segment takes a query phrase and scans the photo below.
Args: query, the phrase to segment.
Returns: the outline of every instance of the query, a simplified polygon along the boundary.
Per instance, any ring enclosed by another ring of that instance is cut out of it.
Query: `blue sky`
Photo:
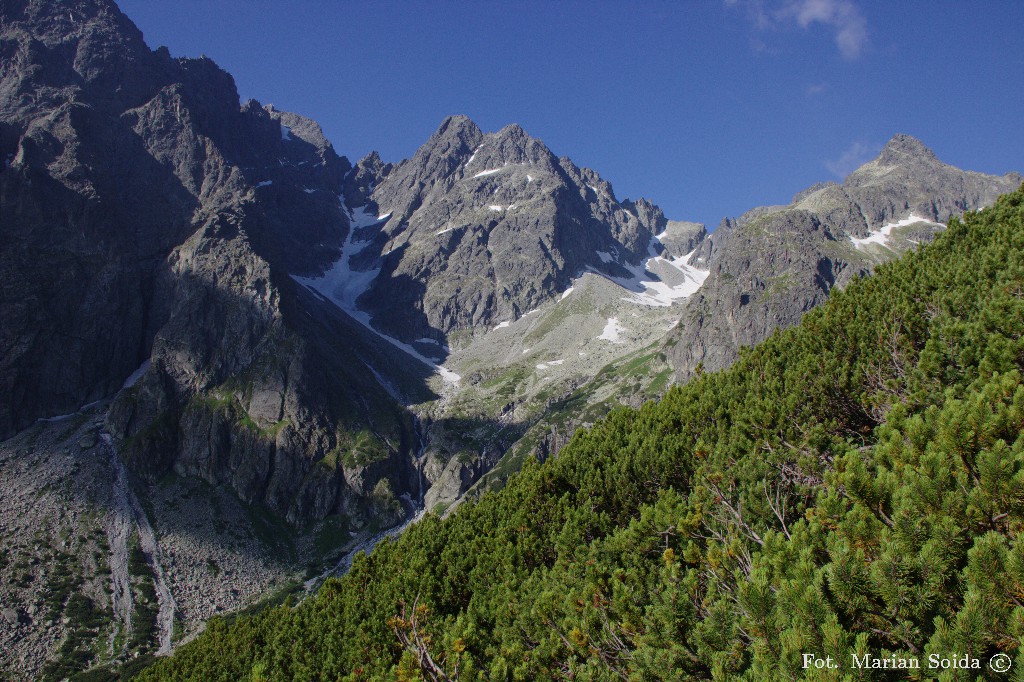
[[[489,132],[515,121],[559,154],[598,171],[622,198],[644,196],[659,204],[670,218],[703,221],[711,227],[756,205],[788,202],[792,195],[814,182],[837,179],[871,157],[897,131],[917,136],[948,164],[990,173],[1024,170],[1024,37],[1024,1],[717,0],[677,2],[393,2],[271,2],[264,0],[175,1],[120,0],[120,7],[142,30],[150,46],[167,45],[174,56],[209,56],[234,76],[241,94],[318,120],[338,152],[355,161],[373,149],[392,162],[410,156],[448,114],[464,113]]]

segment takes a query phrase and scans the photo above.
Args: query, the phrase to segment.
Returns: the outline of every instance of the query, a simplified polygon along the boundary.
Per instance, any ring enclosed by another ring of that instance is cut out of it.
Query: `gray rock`
[[[665,225],[664,231],[659,237],[659,241],[665,248],[666,253],[674,258],[678,258],[695,250],[705,239],[708,235],[706,227],[701,223],[668,220]]]
[[[314,121],[255,102],[240,103],[233,79],[208,59],[172,59],[165,48],[150,52],[137,28],[108,0],[84,0],[71,6],[38,1],[2,5],[0,39],[5,67],[0,72],[0,155],[11,160],[0,172],[0,228],[5,246],[0,255],[0,390],[12,398],[0,404],[0,438],[42,417],[73,412],[83,404],[118,393],[106,422],[135,471],[148,478],[173,470],[233,488],[243,500],[262,503],[298,524],[344,507],[353,514],[373,514],[373,485],[385,478],[403,493],[411,480],[409,420],[356,357],[349,329],[322,314],[314,321],[288,273],[316,273],[332,261],[348,231],[348,217],[337,195],[353,168],[336,154]],[[379,464],[360,467],[366,480],[360,491],[348,488],[343,461],[350,430],[379,437]],[[150,367],[131,388],[119,389],[145,359]]]
[[[727,367],[737,356],[740,347],[752,345],[768,337],[776,329],[795,325],[808,310],[825,301],[834,287],[842,287],[857,275],[869,274],[875,265],[894,257],[919,242],[930,240],[951,216],[992,204],[996,197],[1019,186],[1023,178],[1014,172],[1001,177],[957,169],[938,160],[921,142],[907,135],[896,135],[876,159],[859,168],[841,184],[822,183],[797,194],[790,205],[754,208],[735,220],[726,220],[694,254],[711,272],[700,292],[689,300],[677,326],[667,336],[664,342],[678,381],[685,381],[700,363],[708,371]],[[912,214],[928,221],[906,228],[885,247],[857,248],[852,238],[864,238],[886,225],[907,218]]]
[[[371,196],[373,204],[390,219],[363,239],[373,239],[362,257],[381,266],[381,273],[358,303],[373,315],[374,325],[391,335],[408,341],[420,338],[450,339],[456,345],[498,323],[514,320],[564,291],[572,279],[588,268],[623,275],[615,261],[636,264],[647,254],[650,239],[667,224],[661,211],[647,201],[618,202],[610,185],[590,169],[578,168],[567,158],[556,158],[541,141],[528,136],[518,125],[510,125],[495,133],[485,134],[465,116],[449,117],[415,155],[382,175]]]

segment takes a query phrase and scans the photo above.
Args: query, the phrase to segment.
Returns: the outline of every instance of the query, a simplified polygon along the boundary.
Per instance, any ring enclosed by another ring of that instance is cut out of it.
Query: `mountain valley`
[[[409,159],[387,163],[375,152],[354,164],[336,151],[315,121],[253,100],[241,103],[232,77],[207,58],[172,58],[166,48],[150,49],[133,23],[108,0],[79,0],[63,5],[33,0],[3,5],[0,32],[0,239],[0,522],[5,540],[0,550],[0,679],[63,679],[90,669],[120,679],[199,636],[212,618],[318,599],[366,550],[418,523],[436,524],[507,486],[518,470],[556,459],[576,433],[723,369],[890,261],[917,254],[963,216],[974,216],[1024,183],[1021,174],[989,175],[947,166],[919,140],[900,133],[841,183],[823,183],[797,193],[789,205],[756,207],[709,230],[701,223],[670,219],[650,200],[618,198],[611,184],[513,124],[487,134],[466,116],[450,115]],[[894,315],[892,339],[905,332]]]

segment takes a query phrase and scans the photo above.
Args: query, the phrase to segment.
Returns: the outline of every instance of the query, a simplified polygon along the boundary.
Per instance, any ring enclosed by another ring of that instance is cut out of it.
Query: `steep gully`
[[[127,469],[119,457],[110,434],[102,430],[100,437],[108,455],[110,465],[114,473],[112,496],[113,505],[111,521],[108,534],[111,550],[111,571],[113,586],[112,600],[115,616],[122,624],[123,632],[131,632],[132,599],[130,580],[128,572],[128,544],[134,528],[138,531],[142,550],[146,557],[152,573],[159,608],[157,617],[159,649],[157,654],[164,655],[171,653],[175,607],[175,601],[166,579],[160,560],[159,547],[151,524],[142,506],[130,486]]]

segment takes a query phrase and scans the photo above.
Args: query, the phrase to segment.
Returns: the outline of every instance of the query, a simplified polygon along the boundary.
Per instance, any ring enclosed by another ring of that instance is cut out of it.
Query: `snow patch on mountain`
[[[630,273],[630,277],[615,277],[588,267],[590,271],[600,275],[633,293],[623,299],[632,303],[654,307],[666,307],[672,305],[675,301],[687,298],[700,290],[711,271],[689,265],[688,261],[693,257],[695,250],[677,258],[667,258],[659,254],[660,247],[657,243],[663,233],[652,238],[648,252],[650,257],[640,266],[619,262],[615,263]],[[614,262],[611,254],[604,252],[595,253],[603,263]]]
[[[337,306],[365,327],[392,345],[430,367],[449,383],[458,383],[462,377],[420,353],[413,347],[378,331],[372,325],[370,315],[359,309],[356,303],[359,296],[369,288],[381,270],[381,262],[366,270],[357,270],[352,267],[351,259],[360,253],[369,245],[371,240],[357,241],[357,232],[361,229],[381,224],[388,220],[390,213],[378,216],[364,206],[350,211],[351,225],[339,258],[323,276],[310,278],[291,275],[294,280]]]
[[[613,317],[608,319],[606,324],[602,332],[597,338],[599,340],[603,340],[618,344],[623,342],[621,339],[620,335],[624,330],[622,326],[619,323],[617,318]]]
[[[358,310],[356,303],[357,298],[368,289],[380,271],[381,264],[367,270],[357,270],[352,268],[351,259],[360,253],[370,244],[369,240],[357,242],[357,232],[361,229],[385,222],[391,215],[376,216],[364,206],[351,211],[351,227],[342,248],[340,257],[323,276],[314,278],[293,277],[300,283],[319,292],[347,312],[365,314]]]
[[[711,272],[691,266],[687,263],[695,252],[691,252],[675,259],[657,256],[647,259],[642,268],[623,266],[634,272],[634,278],[626,285],[629,289],[633,283],[643,287],[643,291],[635,293],[625,299],[638,304],[659,307],[670,306],[674,301],[688,298],[699,290]],[[655,275],[656,279],[643,279],[650,274]]]
[[[142,377],[149,368],[151,363],[151,359],[146,359],[125,381],[122,386],[122,389],[130,388]]]
[[[869,245],[874,244],[887,248],[891,238],[893,229],[907,226],[918,223],[925,223],[929,225],[940,226],[945,226],[941,223],[937,223],[911,213],[907,218],[898,221],[894,223],[889,223],[885,225],[877,230],[871,230],[866,238],[856,238],[851,235],[850,239],[857,249],[867,249]]]

